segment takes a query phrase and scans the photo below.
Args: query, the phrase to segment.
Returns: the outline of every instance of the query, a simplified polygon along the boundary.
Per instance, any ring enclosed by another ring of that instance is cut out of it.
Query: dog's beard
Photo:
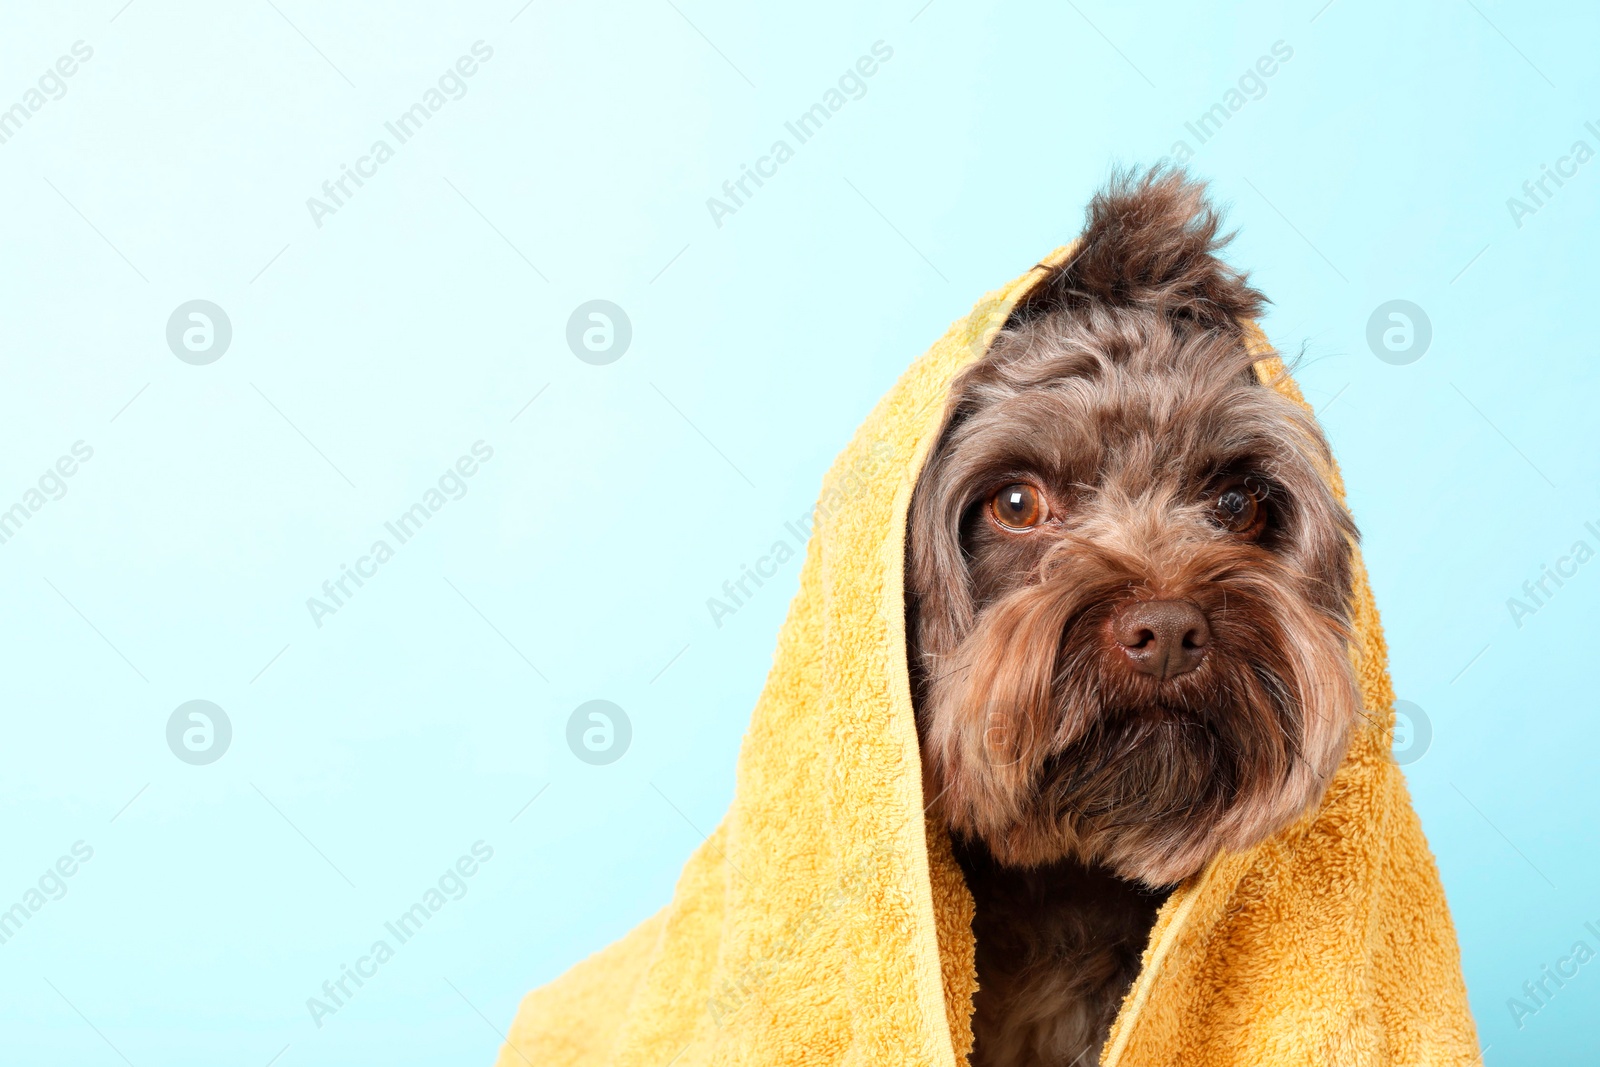
[[[913,679],[929,796],[953,833],[984,845],[1002,865],[1037,865],[1076,859],[1158,888],[1192,875],[1220,851],[1249,849],[1318,803],[1360,712],[1348,641],[1355,526],[1327,478],[1331,453],[1311,414],[1265,381],[1241,323],[1258,315],[1264,298],[1213,254],[1227,242],[1199,187],[1158,171],[1137,182],[1119,182],[1094,201],[1081,246],[1020,302],[985,354],[952,382],[945,427],[919,478],[909,521],[907,585]],[[1160,664],[1144,653],[1136,615],[1177,628],[1173,612],[1201,623],[1152,637]],[[1254,503],[1220,511],[1219,490]]]
[[[1265,554],[1225,543],[1189,546],[1189,558],[1163,586],[1162,597],[1189,600],[1209,618],[1212,640],[1196,669],[1164,682],[1130,669],[1108,635],[1112,613],[1143,585],[1137,567],[1102,546],[1068,537],[1050,552],[1034,580],[985,607],[948,655],[936,662],[927,689],[925,754],[940,807],[955,834],[980,840],[1002,864],[1035,865],[1066,858],[1105,865],[1121,876],[1155,886],[1174,883],[1200,869],[1217,851],[1250,848],[1317,802],[1343,751],[1359,703],[1346,651],[1346,624],[1312,606],[1299,587],[1305,580]]]

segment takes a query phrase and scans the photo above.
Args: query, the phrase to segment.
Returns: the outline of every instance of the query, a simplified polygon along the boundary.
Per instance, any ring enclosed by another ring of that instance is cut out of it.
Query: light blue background
[[[1343,465],[1391,645],[1396,688],[1432,720],[1433,744],[1407,771],[1451,901],[1489,1066],[1593,1062],[1600,962],[1590,963],[1519,1029],[1506,1003],[1599,922],[1593,657],[1600,563],[1589,563],[1519,629],[1505,602],[1600,520],[1594,426],[1597,160],[1517,227],[1505,202],[1600,122],[1596,11],[1578,3],[1109,4],[831,3],[789,8],[695,0],[328,5],[104,0],[0,9],[0,107],[10,106],[79,39],[94,55],[1,149],[0,508],[11,505],[80,438],[95,455],[0,551],[2,908],[81,838],[95,854],[0,952],[0,1056],[9,1064],[489,1064],[521,995],[627,930],[668,900],[679,866],[729,804],[737,747],[799,569],[796,560],[718,629],[704,603],[808,510],[826,465],[899,372],[976,299],[1075,234],[1086,199],[1117,163],[1152,162],[1184,138],[1242,232],[1233,254],[1275,302],[1266,327],[1301,369]],[[495,456],[339,613],[315,627],[304,604],[480,438]],[[479,839],[495,856],[345,1007],[316,1027],[305,1004]],[[495,52],[453,100],[318,229],[305,205],[479,39]],[[704,204],[881,39],[894,57],[720,229]],[[615,700],[632,719],[633,746],[612,766],[582,764],[564,742],[567,715],[591,698]],[[235,330],[231,348],[209,367],[180,363],[163,338],[173,308],[199,297],[223,306]],[[180,763],[164,741],[172,709],[196,697],[226,708],[235,737],[212,766]],[[1367,316],[1396,297],[1424,307],[1435,337],[1419,363],[1393,367],[1366,347]],[[600,297],[625,308],[635,338],[611,366],[581,363],[563,339],[572,309]],[[1280,39],[1294,55],[1206,145],[1184,130]]]

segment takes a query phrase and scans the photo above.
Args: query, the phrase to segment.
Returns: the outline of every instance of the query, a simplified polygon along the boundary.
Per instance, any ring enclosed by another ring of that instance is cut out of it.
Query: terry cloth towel
[[[719,827],[687,861],[670,904],[620,940],[524,998],[497,1067],[700,1067],[704,1065],[963,1065],[970,1050],[974,971],[973,904],[943,828],[925,817],[920,758],[908,680],[902,573],[907,509],[916,476],[941,427],[948,388],[957,372],[983,353],[1019,298],[1072,252],[1063,247],[1019,280],[987,296],[910,368],[869,416],[826,477],[799,585],[741,750],[734,801]],[[1101,1061],[1107,1067],[1477,1065],[1476,1041],[1445,897],[1400,771],[1392,758],[1393,700],[1380,624],[1364,568],[1357,562],[1353,591],[1357,640],[1352,652],[1368,716],[1319,809],[1249,852],[1224,855],[1175,890],[1160,910],[1137,977],[1120,1010]],[[1251,326],[1259,377],[1304,403],[1261,333]]]

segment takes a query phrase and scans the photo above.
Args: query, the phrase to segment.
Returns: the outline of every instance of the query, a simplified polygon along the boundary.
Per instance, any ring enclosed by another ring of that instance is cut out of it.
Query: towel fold
[[[1021,278],[985,297],[908,370],[868,417],[826,478],[800,582],[740,753],[734,800],[722,824],[687,861],[672,902],[625,937],[524,998],[497,1067],[695,1067],[721,1065],[867,1067],[964,1064],[972,1043],[973,903],[942,826],[927,819],[908,675],[902,574],[908,502],[918,473],[941,427],[948,388],[958,371],[982,355],[1018,300],[1072,250],[1063,247]],[[1223,856],[1174,891],[1159,913],[1137,978],[1124,1001],[1100,1061],[1108,1067],[1475,1065],[1479,1063],[1455,937],[1437,872],[1391,750],[1393,699],[1378,612],[1358,557],[1352,591],[1356,637],[1351,651],[1368,715],[1319,808],[1254,849]],[[1259,377],[1303,404],[1299,392],[1259,330],[1250,326]]]

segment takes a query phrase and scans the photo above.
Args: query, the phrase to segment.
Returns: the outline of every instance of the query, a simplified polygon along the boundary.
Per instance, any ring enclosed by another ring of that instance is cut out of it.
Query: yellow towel
[[[702,1065],[964,1065],[975,978],[971,901],[943,828],[925,818],[918,744],[908,683],[902,573],[907,508],[915,478],[940,428],[947,390],[956,373],[984,352],[1016,301],[1071,252],[1064,247],[1026,275],[985,298],[914,364],[868,417],[825,481],[801,579],[739,758],[735,798],[722,824],[686,863],[671,904],[623,938],[523,1000],[498,1067],[698,1067]],[[1225,855],[1176,890],[1160,911],[1138,976],[1111,1031],[1101,1063],[1112,1067],[1463,1065],[1479,1063],[1455,937],[1437,873],[1390,748],[1393,700],[1382,633],[1365,572],[1358,561],[1355,574],[1356,665],[1370,723],[1359,732],[1320,809],[1246,854]],[[1260,377],[1304,403],[1263,336],[1251,326]]]

